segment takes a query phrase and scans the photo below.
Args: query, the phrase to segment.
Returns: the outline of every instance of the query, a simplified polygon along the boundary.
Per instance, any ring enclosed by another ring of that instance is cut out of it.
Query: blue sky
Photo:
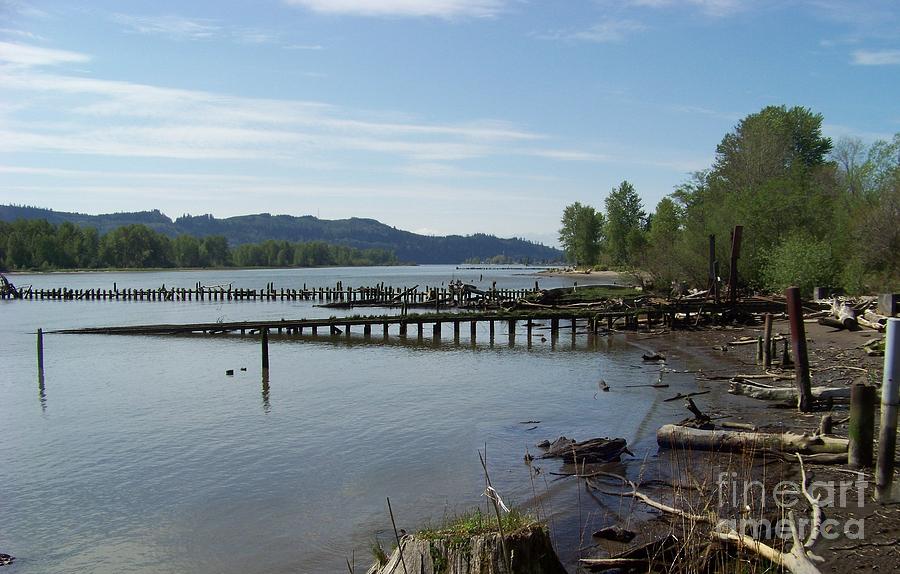
[[[804,105],[824,115],[826,135],[874,141],[900,131],[900,2],[815,0],[329,0],[36,2],[0,0],[0,201],[90,213],[158,209],[169,215],[212,213],[218,217],[260,212],[317,215],[324,218],[371,217],[401,228],[433,234],[486,232],[554,243],[563,206],[578,200],[600,207],[609,190],[626,178],[635,185],[649,211],[692,172],[710,166],[716,145],[740,118],[771,104]]]

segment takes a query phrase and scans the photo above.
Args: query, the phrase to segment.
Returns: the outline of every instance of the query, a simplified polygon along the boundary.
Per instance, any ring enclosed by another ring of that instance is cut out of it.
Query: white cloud
[[[504,0],[285,0],[286,4],[304,7],[313,11],[322,13],[372,16],[439,17],[443,18],[462,17],[485,17],[494,16],[502,10],[505,4]]]
[[[21,66],[47,66],[68,63],[81,63],[89,61],[90,57],[84,54],[68,51],[7,42],[0,42],[0,62]]]
[[[900,65],[900,49],[894,49],[892,50],[858,50],[852,53],[852,63],[856,65],[872,66],[895,65]]]

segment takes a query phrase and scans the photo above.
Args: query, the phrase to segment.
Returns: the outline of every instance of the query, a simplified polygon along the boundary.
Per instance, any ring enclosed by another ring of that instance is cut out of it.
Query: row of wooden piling
[[[33,301],[233,301],[310,301],[324,303],[344,302],[348,303],[365,302],[369,304],[382,303],[396,305],[426,304],[432,301],[452,301],[461,297],[444,287],[426,287],[422,290],[408,289],[381,284],[371,287],[344,288],[339,282],[335,287],[322,287],[276,288],[272,282],[260,289],[236,288],[230,286],[205,286],[198,284],[191,288],[166,287],[152,288],[131,288],[119,289],[115,286],[111,289],[34,288],[28,287],[19,290],[17,298],[10,292],[1,293],[1,299],[19,299]],[[536,291],[529,289],[500,289],[494,288],[489,291],[492,298],[499,300],[520,299]]]

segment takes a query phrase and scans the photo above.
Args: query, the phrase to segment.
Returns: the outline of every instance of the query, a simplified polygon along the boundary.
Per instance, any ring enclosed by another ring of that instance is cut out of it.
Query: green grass
[[[431,528],[426,527],[418,532],[415,536],[427,540],[448,539],[452,542],[466,542],[469,538],[480,535],[498,533],[497,520],[495,514],[486,514],[477,508],[469,512],[449,517],[439,526]],[[501,524],[505,535],[537,524],[537,520],[528,514],[512,509],[509,513],[501,513]]]

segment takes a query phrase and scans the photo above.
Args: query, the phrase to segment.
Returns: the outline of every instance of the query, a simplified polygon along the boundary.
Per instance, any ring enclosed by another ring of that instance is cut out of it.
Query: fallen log
[[[832,454],[842,454],[848,451],[848,440],[834,437],[813,436],[791,433],[771,433],[717,430],[704,430],[668,424],[662,426],[657,432],[657,441],[659,446],[665,448],[682,448],[698,450],[733,452],[760,452],[769,450],[790,453],[813,454],[825,453]]]
[[[782,401],[796,399],[798,395],[797,389],[792,387],[776,387],[762,386],[746,382],[732,381],[728,392],[735,395],[740,395],[762,400]],[[811,388],[813,398],[817,400],[824,400],[850,397],[850,389],[847,387],[824,387],[820,386]]]

